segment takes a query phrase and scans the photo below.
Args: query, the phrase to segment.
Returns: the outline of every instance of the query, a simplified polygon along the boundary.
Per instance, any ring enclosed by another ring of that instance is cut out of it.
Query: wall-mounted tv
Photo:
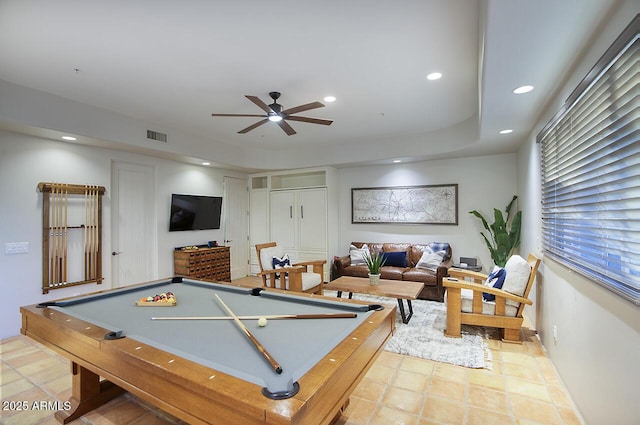
[[[222,197],[203,196],[178,194],[172,194],[169,231],[203,230],[208,229],[220,229],[222,205]]]

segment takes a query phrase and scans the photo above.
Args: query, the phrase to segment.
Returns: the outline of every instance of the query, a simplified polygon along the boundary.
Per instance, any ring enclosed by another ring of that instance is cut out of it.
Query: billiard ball
[[[258,321],[258,326],[263,327],[265,327],[267,324],[267,319],[263,317],[260,317]]]

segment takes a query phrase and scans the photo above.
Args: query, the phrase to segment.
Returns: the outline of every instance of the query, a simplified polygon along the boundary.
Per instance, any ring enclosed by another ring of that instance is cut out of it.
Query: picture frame
[[[441,184],[439,185],[432,185],[356,188],[351,188],[352,218],[352,224],[435,224],[458,225],[458,184]]]

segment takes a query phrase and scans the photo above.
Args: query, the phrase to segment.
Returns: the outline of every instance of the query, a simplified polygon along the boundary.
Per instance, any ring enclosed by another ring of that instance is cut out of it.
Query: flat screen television
[[[220,229],[222,205],[222,197],[192,195],[176,194],[172,194],[169,232],[170,231],[203,230],[210,229]]]

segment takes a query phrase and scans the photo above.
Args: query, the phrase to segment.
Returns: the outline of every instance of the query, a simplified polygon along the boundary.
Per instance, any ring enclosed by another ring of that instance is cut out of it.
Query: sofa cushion
[[[383,257],[385,261],[383,265],[388,266],[403,267],[401,268],[407,267],[406,255],[406,251],[399,251],[395,252],[383,252]]]
[[[430,270],[426,269],[410,268],[403,273],[402,279],[407,281],[418,282],[424,283],[427,286],[437,286],[437,275],[435,271]]]
[[[368,269],[366,266],[362,265],[357,265],[353,266],[354,265],[346,267],[343,271],[343,275],[347,276],[358,277],[367,278],[368,276]]]
[[[381,279],[398,280],[403,280],[403,274],[406,269],[405,267],[383,266],[381,269]]]

